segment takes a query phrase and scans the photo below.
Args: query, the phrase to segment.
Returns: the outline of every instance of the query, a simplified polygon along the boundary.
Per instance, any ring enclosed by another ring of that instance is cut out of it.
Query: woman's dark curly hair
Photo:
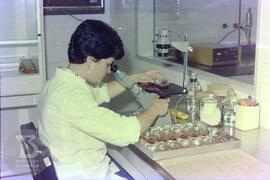
[[[121,59],[124,55],[123,43],[121,39],[115,30],[113,30],[110,26],[103,22],[98,20],[86,20],[80,24],[76,29],[74,33],[72,34],[68,49],[68,54],[69,62],[76,64],[81,64],[85,62],[87,57],[90,56],[94,57],[98,62],[98,60],[113,57],[116,59]]]

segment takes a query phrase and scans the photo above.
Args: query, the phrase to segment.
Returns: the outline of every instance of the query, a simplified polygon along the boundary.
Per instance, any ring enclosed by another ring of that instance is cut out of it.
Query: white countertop
[[[245,152],[266,164],[270,165],[270,129],[260,128],[258,129],[247,131],[242,131],[236,130],[235,133],[235,137],[239,138],[241,141],[241,150],[245,151]]]
[[[241,140],[241,149],[236,149],[207,153],[190,156],[176,158],[157,161],[156,162],[170,174],[176,179],[244,179],[270,179],[270,157],[269,153],[270,147],[270,141],[269,139],[270,131],[262,128],[244,132],[244,131],[235,130],[235,136]]]
[[[270,130],[262,128],[248,131],[243,131],[235,130],[234,135],[241,140],[241,148],[237,149],[227,150],[182,157],[156,161],[154,163],[158,164],[158,167],[151,167],[151,163],[147,163],[148,160],[142,158],[138,158],[131,148],[118,149],[117,152],[115,150],[112,154],[117,154],[123,157],[127,160],[128,164],[124,164],[124,168],[132,165],[136,170],[136,174],[141,173],[141,177],[145,177],[145,179],[155,176],[155,178],[160,179],[221,179],[270,179]],[[168,178],[164,178],[164,174],[157,178],[157,173],[153,173],[159,167],[172,176]],[[146,169],[149,173],[142,172]],[[132,171],[128,172],[132,175]],[[136,179],[136,175],[132,177]],[[113,151],[110,149],[109,153]]]
[[[176,179],[241,179],[270,179],[270,141],[269,137],[270,133],[270,130],[264,129],[262,128],[249,131],[245,131],[235,130],[235,136],[241,140],[241,148],[237,149],[227,150],[189,156],[176,158],[157,161],[157,163]]]
[[[176,179],[265,179],[270,178],[270,166],[265,164],[249,155],[243,151],[239,149],[231,149],[233,150],[218,151],[214,152],[195,155],[176,158],[164,160],[157,161],[157,163]]]

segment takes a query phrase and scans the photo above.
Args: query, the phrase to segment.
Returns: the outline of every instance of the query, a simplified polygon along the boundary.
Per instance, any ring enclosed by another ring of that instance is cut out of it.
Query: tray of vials
[[[182,123],[160,126],[152,127],[144,133],[141,137],[139,142],[134,145],[142,151],[153,160],[159,160],[190,155],[210,152],[229,149],[238,148],[240,147],[240,140],[228,134],[221,129],[215,128],[217,127],[212,127],[200,121],[193,123],[188,123],[182,124]]]

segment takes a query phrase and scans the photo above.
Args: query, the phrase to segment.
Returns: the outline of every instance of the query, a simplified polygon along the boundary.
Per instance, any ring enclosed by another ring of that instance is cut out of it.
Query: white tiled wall
[[[256,92],[261,106],[260,117],[261,122],[261,126],[270,129],[270,111],[269,113],[270,105],[270,79],[269,81],[270,73],[270,19],[270,1],[268,0],[259,0],[259,6],[260,14],[259,12],[260,20],[258,24],[258,35],[257,40],[259,47],[258,45],[258,50],[256,54],[256,58],[257,68],[255,71],[256,87]]]
[[[155,0],[156,22],[156,35],[160,28],[167,28],[171,30],[170,37],[171,41],[176,41],[183,40],[184,33],[189,35],[189,42],[216,42],[220,40],[228,33],[234,29],[232,24],[238,23],[239,1],[231,0],[224,1],[220,0],[215,1],[211,0]],[[153,53],[153,45],[152,40],[156,38],[153,35],[153,1],[148,1],[138,0],[138,54],[145,56],[151,56]],[[251,42],[255,42],[256,36],[256,28],[257,0],[252,1],[248,0],[242,0],[241,12],[242,25],[245,26],[246,13],[249,7],[252,9],[253,17],[253,25],[251,28]],[[238,31],[236,30],[226,37],[222,43],[233,44],[237,44],[238,40]],[[248,42],[243,31],[241,33],[241,42],[246,43]],[[226,29],[222,28],[222,23],[226,23],[229,26]]]
[[[150,1],[138,0],[138,8],[136,13],[137,15],[137,26],[134,27],[137,28],[137,35],[138,39],[136,39],[136,40],[138,44],[138,53],[139,55],[148,56],[153,56],[153,42],[152,42],[154,39],[155,38],[153,34],[154,30],[154,26],[153,5],[153,1]]]
[[[176,33],[182,35],[186,32],[190,37],[190,42],[215,42],[219,41],[222,37],[233,29],[233,24],[238,22],[238,1],[232,0],[215,0],[217,1],[209,0],[179,0],[181,1],[173,0],[156,0],[156,32],[160,28],[168,28],[172,31],[171,36],[171,40],[180,40]],[[257,4],[257,0],[249,1],[251,0],[242,0],[242,6],[241,10],[242,18],[243,25],[245,25],[245,15],[248,9],[248,8],[252,8],[252,12],[254,16],[253,21],[254,25],[252,27],[252,42],[256,41],[255,40],[256,34],[256,24]],[[236,31],[229,36],[223,41],[229,43],[237,43],[237,39],[238,31]],[[221,28],[223,23],[227,23],[229,27],[225,29]],[[243,32],[241,38],[242,42],[247,42]]]
[[[75,29],[81,22],[68,15],[49,15],[44,17],[45,25],[44,24],[45,32],[45,38],[46,56],[47,74],[47,78],[51,78],[54,73],[56,67],[62,66],[66,66],[68,63],[67,53],[68,45],[71,36]],[[82,20],[89,19],[98,19],[110,24],[110,0],[105,0],[105,14],[95,14],[77,15],[73,15]]]
[[[132,0],[113,0],[115,1],[111,1],[110,18],[110,25],[117,31],[121,38],[122,39],[125,51],[125,55],[123,60],[121,60],[121,65],[123,61],[125,65],[126,64],[128,59],[132,59],[134,56],[134,49],[133,51],[134,43],[134,24],[133,17],[134,1]]]

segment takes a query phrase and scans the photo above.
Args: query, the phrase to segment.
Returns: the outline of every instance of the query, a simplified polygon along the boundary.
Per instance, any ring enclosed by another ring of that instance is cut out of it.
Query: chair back
[[[22,136],[21,141],[31,172],[34,180],[58,180],[54,165],[48,148],[40,141],[39,137],[38,132],[33,123],[32,122],[21,125],[20,128]]]

